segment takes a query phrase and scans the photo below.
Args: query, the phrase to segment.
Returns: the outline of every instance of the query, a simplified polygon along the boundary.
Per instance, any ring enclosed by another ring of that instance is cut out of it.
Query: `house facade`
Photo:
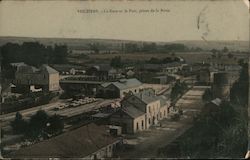
[[[32,87],[36,89],[42,88],[41,89],[44,91],[58,91],[59,89],[59,72],[47,65],[43,65],[38,69],[32,66],[25,65],[17,68],[17,70],[15,74],[15,80],[12,82],[15,84],[17,92],[18,91],[25,91],[29,92]]]
[[[170,105],[170,101],[164,96],[156,96],[154,90],[150,89],[145,90],[138,93],[126,96],[121,102],[121,109],[113,115],[111,117],[110,122],[115,125],[120,125],[125,133],[134,133],[148,129],[151,125],[156,125],[160,122],[159,121],[167,117],[168,115],[168,109]]]
[[[122,127],[122,131],[123,133],[127,133],[131,134],[135,133],[139,131],[142,131],[146,129],[145,124],[146,122],[145,117],[145,113],[131,106],[126,106],[128,107],[121,107],[121,109],[116,112],[111,116],[110,121],[112,124],[113,125],[117,125]]]

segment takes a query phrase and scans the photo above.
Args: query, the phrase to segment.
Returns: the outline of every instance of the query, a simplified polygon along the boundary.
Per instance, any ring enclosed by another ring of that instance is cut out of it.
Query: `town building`
[[[134,76],[135,74],[135,72],[131,70],[128,70],[126,73],[127,78],[130,78]]]
[[[122,98],[128,94],[129,92],[134,93],[138,93],[142,88],[142,83],[138,80],[134,78],[130,78],[132,79],[121,79],[115,82],[107,82],[100,85],[97,90],[97,96],[105,98]]]
[[[27,147],[22,148],[19,150],[11,153],[6,157],[13,158],[52,158],[50,157],[57,158],[81,158],[92,159],[109,158],[113,156],[116,148],[122,141],[121,137],[111,135],[109,127],[104,125],[99,125],[92,123],[86,125],[72,131],[67,132],[55,137],[38,143]]]
[[[162,72],[165,74],[174,74],[182,70],[183,64],[178,62],[171,62],[173,63],[168,63],[163,65]]]
[[[131,134],[148,129],[150,126],[158,124],[159,121],[167,117],[168,113],[168,109],[170,105],[170,102],[168,98],[164,96],[156,96],[154,90],[152,89],[147,89],[138,93],[129,95],[124,98],[121,102],[121,109],[119,110],[111,116],[110,121],[111,124],[121,126],[124,133],[128,133]]]
[[[219,70],[220,71],[224,71],[228,72],[233,71],[238,71],[238,73],[241,69],[241,66],[238,65],[238,61],[232,58],[229,58],[223,57],[221,58],[211,59],[210,64],[210,66],[214,68]]]
[[[121,71],[119,71],[119,70],[112,67],[108,64],[97,64],[99,65],[95,65],[88,67],[88,69],[86,71],[86,75],[94,76],[97,77],[97,80],[102,81],[118,79],[123,77],[121,73]]]
[[[126,134],[127,133],[131,133],[131,134],[136,132],[141,131],[146,129],[145,124],[146,123],[145,116],[146,116],[144,112],[138,109],[131,105],[127,105],[126,107],[122,107],[116,112],[111,116],[110,121],[112,125],[121,126],[122,128],[122,132]]]
[[[165,75],[161,76],[153,77],[153,83],[158,84],[167,84],[171,82],[171,81],[175,81],[175,78],[171,76],[167,75]]]
[[[200,84],[205,85],[209,85],[211,81],[211,74],[210,76],[211,73],[209,69],[201,69],[198,74],[197,76],[197,80]]]
[[[232,83],[230,81],[230,74],[225,72],[223,73],[216,73],[214,76],[214,81],[212,87],[213,95],[215,98],[228,99],[230,96],[230,90]]]
[[[14,91],[19,92],[31,92],[29,91],[33,88],[36,89],[40,89],[40,88],[44,91],[58,91],[59,89],[59,72],[47,65],[42,65],[39,69],[32,66],[26,65],[22,65],[18,67],[15,73],[15,78],[13,82],[13,83],[16,87],[14,90]]]

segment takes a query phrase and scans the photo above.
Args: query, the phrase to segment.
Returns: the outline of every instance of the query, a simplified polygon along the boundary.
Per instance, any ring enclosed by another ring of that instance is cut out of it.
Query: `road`
[[[140,132],[134,135],[129,135],[125,136],[125,143],[132,145],[134,149],[126,149],[118,151],[117,155],[122,158],[130,159],[131,158],[154,158],[159,156],[157,153],[159,148],[166,146],[172,142],[181,135],[192,126],[193,115],[199,112],[203,103],[201,97],[207,87],[195,87],[190,90],[178,100],[176,104],[181,106],[183,110],[183,115],[180,121],[174,122],[169,119],[164,119],[166,120],[161,121],[161,127],[153,127],[146,131]]]
[[[66,100],[60,100],[57,102],[51,103],[44,105],[39,106],[19,111],[23,116],[23,117],[27,119],[28,118],[34,114],[39,110],[41,109],[52,115],[55,114],[68,117],[73,116],[86,112],[96,109],[100,108],[102,106],[107,105],[113,102],[115,100],[113,99],[104,100],[102,99],[98,99],[98,101],[96,102],[72,108],[66,108],[61,110],[55,111],[53,111],[54,108],[66,103]],[[11,112],[13,113],[3,114],[5,115],[0,115],[0,120],[1,124],[0,125],[1,127],[9,125],[9,122],[15,119],[16,112]]]
[[[61,101],[57,101],[59,102],[55,102],[44,105],[39,106],[30,108],[28,109],[22,110],[18,112],[20,113],[25,117],[27,117],[35,113],[39,110],[41,109],[47,111],[54,108],[59,105],[63,104],[65,102]],[[13,112],[11,113],[0,115],[0,118],[1,122],[5,122],[13,120],[15,118],[16,112]]]
[[[114,101],[113,99],[109,99],[105,100],[101,99],[102,100],[99,100],[93,103],[87,104],[72,108],[66,108],[61,110],[55,111],[52,110],[48,111],[48,114],[52,114],[51,115],[55,114],[63,116],[71,117],[77,115],[97,109],[101,107],[109,104],[113,102]]]

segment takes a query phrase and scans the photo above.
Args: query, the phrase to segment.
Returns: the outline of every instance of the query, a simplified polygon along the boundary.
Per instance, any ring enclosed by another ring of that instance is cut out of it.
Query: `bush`
[[[180,114],[175,114],[171,116],[171,120],[174,121],[179,121],[180,119]]]
[[[50,117],[49,118],[47,122],[47,126],[46,131],[47,133],[52,135],[57,134],[61,132],[62,132],[62,131],[64,127],[63,121],[61,120],[60,116],[56,115],[54,115]]]
[[[14,131],[14,133],[19,134],[24,134],[26,137],[34,140],[40,138],[38,137],[47,138],[49,134],[50,135],[55,135],[62,132],[64,125],[63,120],[57,115],[49,116],[45,111],[41,110],[38,110],[36,114],[32,116],[28,122],[24,121],[21,114],[18,112],[16,113],[16,117],[14,121],[10,123]]]
[[[13,129],[14,133],[19,134],[21,134],[25,132],[27,128],[28,124],[23,118],[21,114],[18,112],[17,111],[15,118],[15,119],[12,123],[11,121],[11,125]]]

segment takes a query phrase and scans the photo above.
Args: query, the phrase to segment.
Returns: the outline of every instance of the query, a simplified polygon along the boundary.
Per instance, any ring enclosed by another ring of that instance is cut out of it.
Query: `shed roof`
[[[134,95],[146,104],[148,104],[155,101],[159,100],[156,96],[154,92],[153,93],[152,89],[147,89],[145,90],[144,90],[136,94],[134,94]]]
[[[102,87],[107,87],[111,84],[112,84],[118,88],[118,89],[122,90],[131,88],[136,87],[138,87],[143,84],[138,80],[134,78],[130,79],[120,79],[119,81],[115,82],[110,82],[104,83],[103,82]]]
[[[28,66],[23,62],[18,62],[16,63],[10,63],[11,66],[17,67],[24,66]]]
[[[49,74],[60,73],[57,71],[53,68],[48,65],[44,65],[46,64],[42,65],[42,69],[43,67]]]

